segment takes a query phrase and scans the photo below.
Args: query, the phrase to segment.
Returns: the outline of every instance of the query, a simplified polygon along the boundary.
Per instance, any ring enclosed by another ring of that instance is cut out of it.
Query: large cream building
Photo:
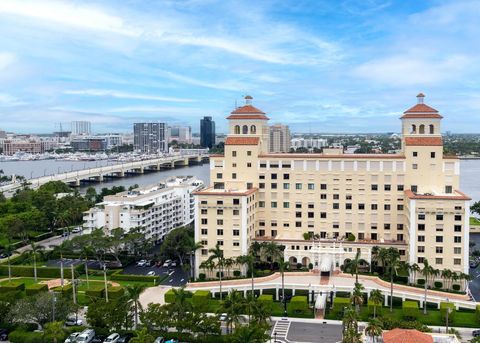
[[[425,257],[434,268],[468,273],[469,221],[469,197],[459,191],[459,159],[444,155],[440,124],[442,117],[437,111],[424,103],[424,94],[419,94],[415,105],[401,115],[402,131],[402,149],[400,154],[344,154],[342,149],[327,149],[321,154],[269,153],[268,116],[253,106],[249,97],[245,106],[235,109],[228,118],[230,135],[226,138],[224,155],[211,155],[211,187],[196,193],[195,239],[204,243],[204,248],[197,252],[197,266],[208,257],[208,250],[219,244],[227,258],[247,253],[252,240],[273,240],[285,246],[285,258],[293,264],[301,263],[306,266],[312,263],[314,268],[326,274],[338,269],[347,258],[352,258],[359,249],[363,258],[370,260],[373,246],[398,248],[403,259],[421,266]],[[321,238],[309,242],[303,238],[305,231],[316,234]],[[355,241],[347,241],[349,234],[355,235]]]

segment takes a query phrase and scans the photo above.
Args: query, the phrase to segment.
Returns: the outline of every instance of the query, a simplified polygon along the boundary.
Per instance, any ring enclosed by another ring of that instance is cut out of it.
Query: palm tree
[[[359,267],[364,264],[368,265],[367,261],[360,257],[361,253],[360,251],[357,251],[355,258],[347,262],[344,267],[344,271],[349,272],[350,272],[352,276],[355,274],[356,279],[355,283],[357,284],[358,283],[358,279]]]
[[[451,277],[452,273],[453,272],[449,269],[444,269],[443,271],[442,269],[441,275],[444,281],[444,287],[445,289],[449,289],[449,281]]]
[[[380,262],[382,266],[382,270],[383,274],[385,274],[385,270],[388,258],[388,249],[384,248],[379,248],[378,251],[374,257],[378,264],[378,262]]]
[[[209,251],[212,255],[208,258],[212,261],[217,260],[217,266],[219,269],[219,280],[220,296],[220,300],[222,300],[222,278],[224,262],[225,258],[224,257],[223,250],[221,250],[219,245],[217,244],[215,248],[216,249],[210,249]]]
[[[138,331],[137,332],[137,336],[131,339],[130,342],[133,343],[152,343],[155,341],[154,340],[153,336],[149,334],[148,329],[145,327]]]
[[[362,292],[364,289],[363,285],[359,283],[355,283],[355,286],[351,295],[351,300],[355,307],[356,312],[359,313],[360,309],[360,307],[364,302],[363,294]]]
[[[88,263],[88,256],[89,256],[94,253],[93,252],[92,249],[88,246],[82,246],[81,254],[81,258],[83,255],[84,261],[85,273],[86,277],[87,287],[89,290],[89,282]]]
[[[456,272],[452,272],[451,278],[452,282],[452,286],[453,288],[453,283],[459,280],[459,274]]]
[[[387,257],[386,262],[387,264],[390,277],[390,312],[393,312],[393,286],[394,276],[396,273],[397,269],[400,265],[400,257],[398,249],[392,247],[387,249]]]
[[[130,286],[126,286],[126,289],[129,299],[133,306],[134,310],[134,329],[137,329],[138,323],[138,316],[139,310],[142,311],[142,307],[140,302],[139,299],[142,292],[144,291],[145,287],[143,284],[135,284]]]
[[[376,318],[376,310],[377,306],[381,306],[384,300],[384,296],[383,295],[379,289],[373,289],[370,294],[370,298],[369,298],[374,308],[374,318]]]
[[[245,299],[241,293],[234,289],[225,297],[226,298],[222,301],[217,313],[225,313],[227,317],[226,325],[227,323],[227,330],[229,327],[229,332],[233,332],[233,326],[239,325],[242,319],[243,319],[242,314],[245,308]]]
[[[49,338],[55,343],[59,342],[58,341],[63,339],[65,334],[63,327],[63,322],[58,321],[54,321],[46,324],[45,327],[44,335]]]
[[[285,295],[284,276],[286,270],[288,270],[289,266],[290,266],[288,261],[284,261],[284,259],[282,256],[279,261],[279,267],[281,275],[282,281],[282,301],[284,304],[284,314],[286,317],[287,313],[287,307]]]
[[[194,276],[195,266],[192,264],[194,264],[194,260],[193,256],[194,256],[196,251],[199,249],[203,248],[203,244],[200,242],[196,242],[196,243],[192,240],[190,247],[190,251],[189,253],[190,257],[191,273],[191,277],[193,280]]]
[[[250,313],[253,318],[253,320],[257,323],[268,325],[268,323],[270,320],[271,309],[267,308],[267,306],[263,303],[258,301],[255,297],[250,295],[247,300],[247,302],[250,308]]]
[[[177,331],[182,332],[184,327],[183,323],[186,317],[187,313],[192,311],[192,303],[186,299],[189,297],[187,291],[183,288],[172,288],[174,295],[174,301],[168,305],[168,309],[171,316],[174,320],[176,324]]]
[[[253,255],[249,254],[247,255],[242,255],[237,257],[237,263],[240,264],[247,264],[250,269],[251,279],[251,291],[253,295],[254,293],[254,261],[255,257]]]
[[[343,332],[344,336],[345,334],[348,330],[353,330],[356,334],[358,331],[358,315],[356,311],[353,309],[349,308],[344,311],[344,313],[342,323],[343,328]]]
[[[468,283],[472,278],[469,274],[461,273],[460,274],[460,279],[463,279],[464,281],[464,287],[462,288],[466,289],[468,287]]]
[[[31,252],[30,250],[33,259],[34,271],[34,279],[36,283],[37,281],[37,268],[36,259],[38,251],[39,251],[45,248],[42,246],[37,246],[32,240],[30,243],[31,248]]]
[[[8,279],[10,283],[12,279],[11,266],[11,255],[17,253],[18,253],[15,249],[14,251],[13,245],[9,242],[5,247],[5,251],[7,255],[8,273]]]
[[[233,258],[228,258],[224,259],[224,265],[226,269],[227,273],[227,277],[231,277],[230,273],[230,269],[235,265],[235,259]]]
[[[365,331],[366,335],[372,338],[373,343],[375,343],[377,338],[378,337],[382,335],[382,327],[380,321],[377,319],[373,319],[375,320],[370,321],[365,329]]]
[[[229,342],[236,343],[263,343],[268,341],[270,337],[266,332],[266,328],[262,325],[259,325],[255,323],[250,323],[247,325],[243,325],[237,328],[231,337]]]
[[[413,272],[413,282],[417,281],[416,280],[416,276],[419,271],[420,273],[420,268],[418,264],[417,263],[413,263],[410,267],[410,271]]]
[[[433,275],[434,271],[433,267],[429,265],[428,260],[425,258],[423,262],[424,266],[421,270],[421,274],[423,275],[425,279],[424,288],[424,311],[423,311],[426,316],[427,313],[427,292],[428,282],[429,278]]]
[[[269,269],[273,270],[273,265],[275,261],[276,261],[283,256],[283,252],[278,244],[276,244],[273,240],[269,242],[265,242],[262,248],[263,255],[268,258],[270,258],[270,264],[271,268]]]

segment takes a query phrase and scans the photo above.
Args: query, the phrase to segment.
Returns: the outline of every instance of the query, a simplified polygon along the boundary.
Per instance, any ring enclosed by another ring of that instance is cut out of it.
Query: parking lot
[[[157,275],[162,276],[167,275],[169,276],[160,283],[166,285],[174,286],[178,287],[186,284],[188,280],[188,273],[183,270],[181,266],[172,267],[168,268],[163,266],[157,267],[152,263],[152,266],[137,266],[137,263],[132,263],[124,268],[123,274],[146,275],[152,271]]]

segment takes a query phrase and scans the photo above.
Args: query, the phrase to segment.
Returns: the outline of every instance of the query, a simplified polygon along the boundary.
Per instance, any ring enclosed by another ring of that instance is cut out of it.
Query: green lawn
[[[474,217],[470,217],[470,225],[473,225],[480,226],[480,220]]]

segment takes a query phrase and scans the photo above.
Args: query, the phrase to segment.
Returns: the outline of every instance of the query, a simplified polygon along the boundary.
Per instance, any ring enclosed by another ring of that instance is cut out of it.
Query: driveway
[[[187,283],[188,279],[188,273],[183,270],[180,266],[174,268],[160,267],[150,266],[152,267],[140,267],[135,264],[137,263],[132,263],[124,268],[123,274],[142,275],[147,275],[147,272],[154,271],[156,275],[165,276],[169,276],[161,282],[162,285],[166,285],[170,286],[179,287],[183,286]]]

